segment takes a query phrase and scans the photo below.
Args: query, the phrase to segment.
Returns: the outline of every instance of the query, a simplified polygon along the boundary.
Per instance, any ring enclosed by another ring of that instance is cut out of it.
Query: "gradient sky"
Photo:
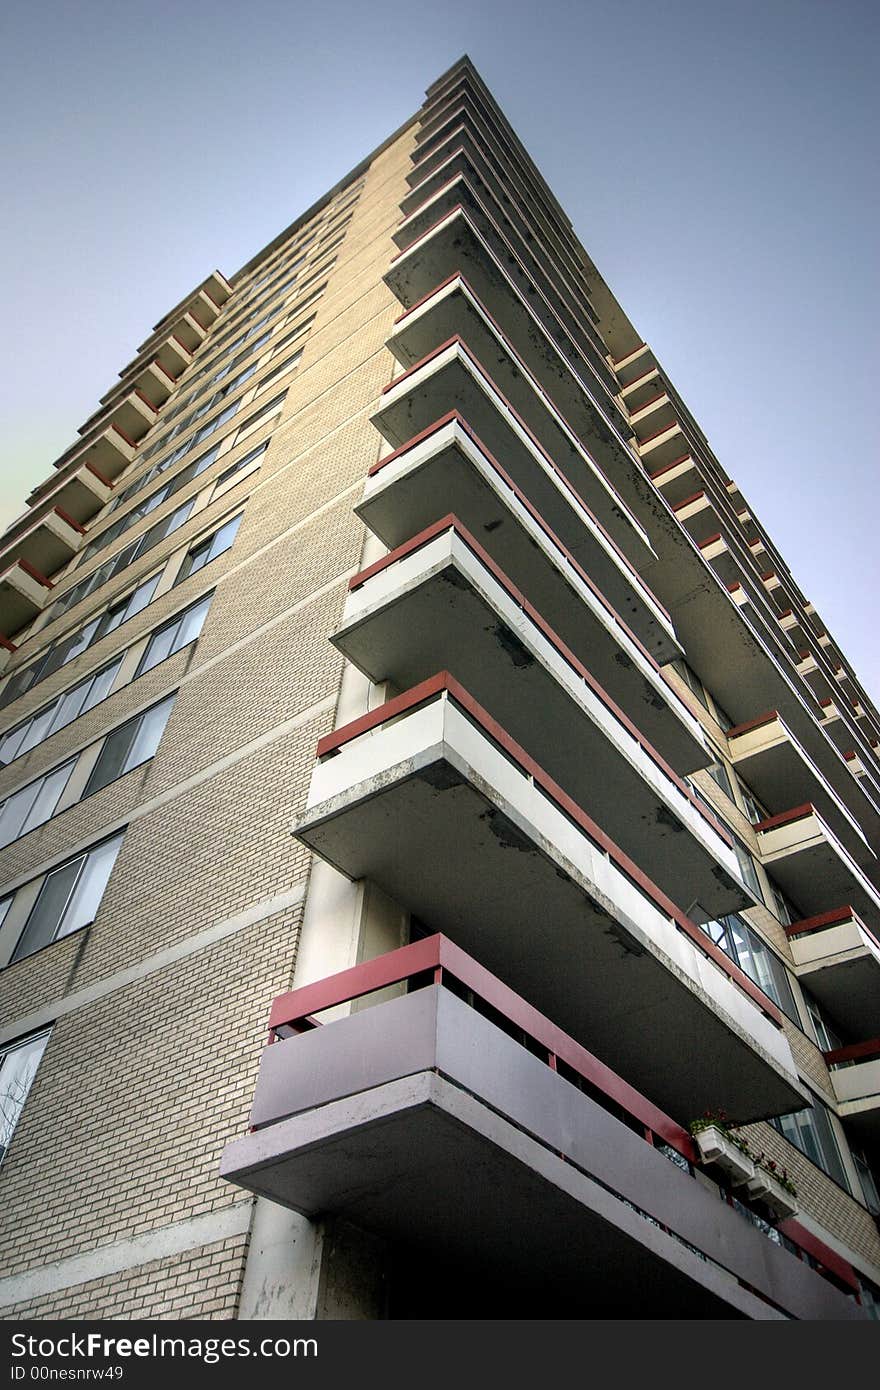
[[[0,526],[11,520],[159,317],[216,266],[230,275],[418,108],[426,86],[467,51],[573,221],[578,234],[641,334],[650,344],[876,702],[880,703],[880,647],[875,616],[880,583],[876,422],[868,400],[877,375],[878,82],[879,0],[543,0],[327,1],[217,0],[6,0],[0,24],[4,298],[9,331],[0,346]]]

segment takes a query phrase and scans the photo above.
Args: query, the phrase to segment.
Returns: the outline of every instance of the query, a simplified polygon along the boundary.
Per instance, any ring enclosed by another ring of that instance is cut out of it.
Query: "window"
[[[721,789],[730,800],[734,801],[733,790],[728,772],[726,766],[719,760],[715,760],[703,770],[715,781],[717,786]]]
[[[733,839],[733,847],[737,860],[741,878],[743,882],[760,902],[763,902],[763,893],[754,858],[748,848],[731,832]]]
[[[850,1191],[832,1126],[825,1106],[818,1099],[813,1105],[797,1113],[771,1118],[770,1123],[809,1159],[844,1189]]]
[[[89,648],[146,606],[150,601],[159,579],[158,572],[145,580],[124,598],[68,636],[49,646],[34,663],[13,675],[0,695],[0,707],[4,706]]]
[[[822,1052],[835,1050],[844,1045],[842,1040],[816,1000],[804,990],[804,999],[813,1029],[817,1044]]]
[[[851,1146],[851,1153],[856,1170],[858,1174],[866,1205],[871,1213],[876,1216],[880,1216],[880,1193],[871,1167],[863,1151]]]
[[[6,1155],[49,1038],[49,1029],[0,1048],[0,1164]]]
[[[771,999],[800,1027],[800,1022],[787,970],[783,963],[775,954],[738,914],[731,914],[706,923],[701,928],[740,968]]]
[[[241,521],[242,513],[236,515],[211,535],[198,542],[187,554],[175,583],[181,583],[230,548],[234,541]]]
[[[51,818],[66,787],[76,762],[75,758],[16,791],[0,804],[0,847],[7,845]]]
[[[302,356],[303,351],[301,348],[278,366],[261,381],[257,387],[256,394],[258,395],[279,378],[294,369],[298,364]]]
[[[158,664],[197,638],[204,623],[213,596],[211,592],[157,629],[152,635],[139,664],[135,678]]]
[[[53,619],[59,616],[127,568],[143,555],[177,529],[187,520],[195,500],[190,499],[145,532],[133,542],[72,588],[52,606]],[[110,529],[113,539],[146,514],[145,508],[140,508],[128,515]],[[169,483],[156,494],[161,502],[176,489]],[[105,538],[103,534],[94,545],[94,549],[102,548]],[[152,506],[143,505],[150,511]]]
[[[215,486],[217,490],[238,473],[250,468],[261,460],[268,447],[268,440],[266,440],[222,472],[216,480]]]
[[[274,346],[269,360],[271,360],[281,351],[285,349],[294,341],[304,334],[314,321],[314,315],[312,315],[290,332],[282,337]]]
[[[111,732],[105,739],[100,753],[82,794],[83,798],[102,788],[155,755],[176,696],[176,692],[164,700],[139,714]]]
[[[0,738],[0,763],[7,764],[21,756],[103,700],[108,693],[122,661],[118,658],[56,698],[53,702]]]
[[[236,434],[236,443],[241,441],[275,416],[280,413],[287,392],[282,392],[267,403],[242,423]]]
[[[43,880],[11,959],[15,962],[94,921],[123,838],[123,832],[119,834],[80,854],[48,873]]]
[[[751,823],[755,824],[769,817],[769,813],[744,783],[741,779],[737,778],[739,788],[747,816]]]

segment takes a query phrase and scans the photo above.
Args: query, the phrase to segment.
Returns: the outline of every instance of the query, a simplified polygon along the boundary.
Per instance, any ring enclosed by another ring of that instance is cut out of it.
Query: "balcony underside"
[[[439,930],[470,951],[681,1121],[720,1105],[741,1121],[801,1107],[804,1100],[782,1032],[576,825],[454,707],[444,699],[349,744],[315,769],[309,807],[297,820],[295,835],[350,879],[370,878],[433,930]]]
[[[368,480],[364,498],[355,510],[388,547],[396,548],[452,510],[481,544],[484,550],[535,607],[676,770],[684,774],[706,766],[710,758],[697,721],[571,563],[492,460],[458,421],[452,420],[377,470]],[[634,595],[616,610],[628,624],[637,602]]]
[[[681,651],[668,620],[648,590],[633,582],[610,547],[597,544],[592,512],[636,570],[650,553],[646,540],[618,508],[616,516],[609,504],[610,495],[581,459],[576,486],[554,469],[560,465],[559,454],[550,461],[519,424],[465,346],[455,342],[386,391],[381,408],[371,419],[382,434],[396,449],[456,409],[577,560],[586,566],[600,589],[628,604],[627,621],[657,662],[670,660]]]
[[[391,680],[400,691],[416,686],[442,668],[451,672],[467,689],[679,907],[701,922],[754,904],[739,879],[733,850],[685,793],[649,754],[454,530],[449,529],[367,581],[349,599],[342,625],[332,640],[339,650],[374,681]],[[605,660],[614,673],[614,651]]]
[[[776,1311],[737,1282],[739,1277],[796,1317],[858,1317],[858,1310],[817,1274],[756,1232],[734,1211],[573,1086],[446,990],[429,987],[265,1050],[256,1104],[284,1116],[226,1147],[223,1177],[313,1218],[332,1212],[424,1254],[442,1256],[527,1295],[533,1291],[583,1316],[631,1316],[633,1308],[649,1308],[653,1316],[774,1318]]]

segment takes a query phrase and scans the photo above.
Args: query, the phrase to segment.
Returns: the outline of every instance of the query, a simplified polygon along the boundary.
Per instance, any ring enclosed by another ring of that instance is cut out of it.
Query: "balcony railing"
[[[263,1051],[249,1135],[226,1146],[221,1172],[229,1180],[310,1216],[336,1212],[393,1240],[402,1236],[428,1260],[440,1249],[495,1278],[511,1278],[525,1295],[533,1284],[562,1297],[564,1306],[621,1313],[645,1281],[652,1289],[652,1306],[675,1316],[726,1316],[818,1318],[859,1318],[852,1266],[791,1219],[775,1229],[715,1181],[694,1181],[697,1157],[690,1135],[667,1114],[446,937],[436,935],[277,998],[269,1015],[274,1044]],[[322,1024],[315,1015],[347,1006],[350,1015]]]
[[[719,1104],[740,1120],[802,1107],[804,1099],[776,1006],[643,871],[452,676],[444,672],[321,740],[306,809],[294,824],[296,836],[350,879],[369,878],[420,919],[478,949],[489,965],[521,972],[512,981],[677,1113],[694,1114]],[[631,1023],[634,1014],[652,1018],[650,1047]]]

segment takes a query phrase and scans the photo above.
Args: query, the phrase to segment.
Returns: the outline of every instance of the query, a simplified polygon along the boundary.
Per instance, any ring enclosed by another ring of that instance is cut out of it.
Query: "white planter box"
[[[732,1185],[737,1186],[747,1183],[755,1177],[755,1165],[742,1151],[715,1126],[710,1126],[697,1132],[694,1139],[703,1162],[721,1168],[729,1177]]]
[[[799,1209],[798,1199],[785,1189],[774,1176],[761,1167],[755,1169],[755,1176],[748,1182],[747,1191],[749,1197],[761,1201],[773,1211],[777,1217],[783,1218],[795,1215]]]

